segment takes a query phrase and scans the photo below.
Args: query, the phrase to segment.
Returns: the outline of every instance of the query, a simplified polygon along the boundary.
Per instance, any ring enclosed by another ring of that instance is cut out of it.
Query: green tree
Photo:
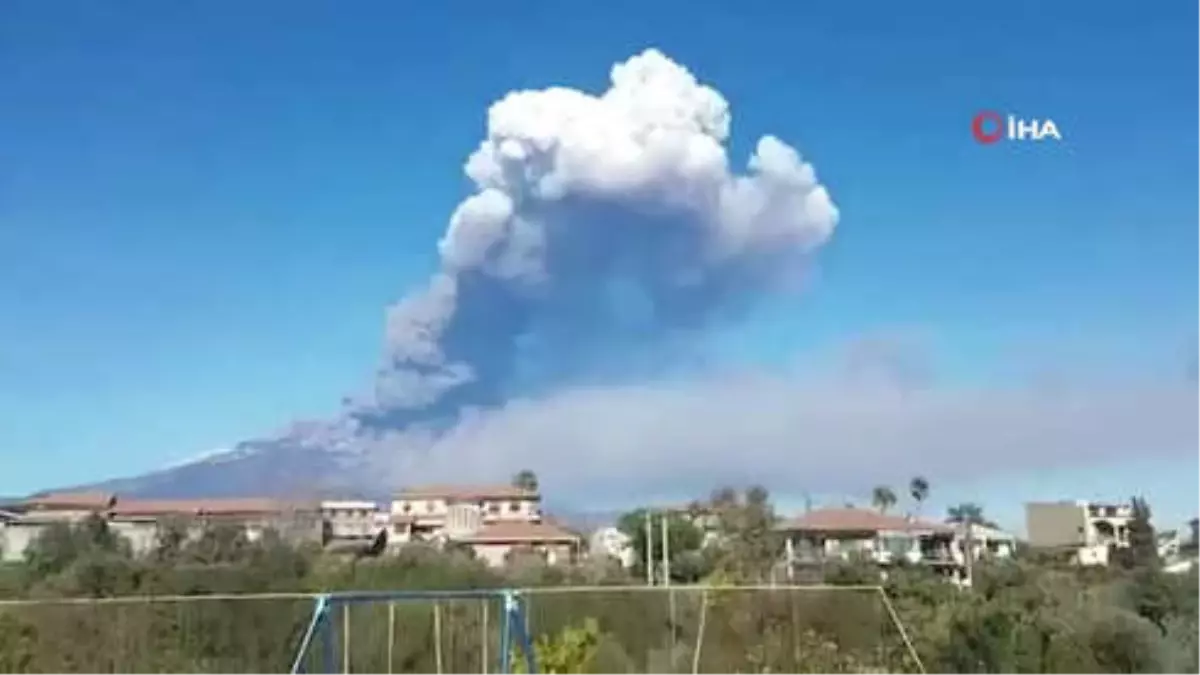
[[[916,476],[911,479],[909,485],[909,491],[910,495],[916,504],[916,511],[920,515],[921,508],[929,495],[930,489],[929,481],[921,476]]]
[[[593,618],[588,617],[580,626],[566,626],[556,635],[545,634],[538,636],[533,645],[539,672],[556,674],[585,673],[590,672],[598,654],[601,638],[599,623]],[[519,650],[515,650],[512,660],[514,673],[528,673],[525,660]]]
[[[1117,558],[1126,569],[1157,569],[1161,563],[1158,553],[1156,533],[1151,521],[1152,513],[1149,504],[1142,498],[1134,497],[1131,501],[1132,514],[1128,524],[1128,538],[1129,544],[1126,555],[1122,555]]]
[[[111,531],[105,518],[98,514],[92,514],[77,523],[56,522],[48,525],[31,541],[25,552],[26,566],[35,579],[44,579],[63,572],[82,557],[104,555],[125,558],[131,557],[129,543],[121,536]]]
[[[186,519],[178,518],[168,518],[161,521],[157,528],[152,556],[157,562],[165,564],[175,562],[179,560],[188,541],[189,529],[189,523]]]
[[[1126,572],[1124,582],[1126,604],[1139,616],[1153,624],[1166,637],[1182,620],[1194,627],[1200,608],[1196,600],[1196,578],[1195,569],[1180,575],[1164,573],[1157,549],[1157,536],[1151,521],[1152,511],[1145,499],[1136,497],[1131,500],[1132,514],[1128,524],[1128,548],[1116,548],[1113,552],[1117,566]]]
[[[91,549],[86,551],[70,565],[57,582],[66,595],[98,598],[132,594],[138,587],[138,568],[130,558],[121,554],[97,549]]]
[[[717,537],[716,541],[717,565],[732,581],[744,583],[762,583],[768,580],[774,567],[781,560],[783,543],[775,529],[778,520],[767,490],[760,486],[751,486],[740,495],[731,488],[723,488],[714,492],[711,501],[711,510],[716,522]]]
[[[528,492],[537,492],[539,487],[539,482],[535,472],[529,469],[522,469],[514,475],[511,482],[512,486]]]
[[[24,551],[25,565],[34,579],[42,579],[66,569],[81,553],[83,548],[71,524],[64,522],[54,522],[44,527],[30,542]]]
[[[872,505],[876,507],[881,513],[886,513],[890,508],[896,504],[897,500],[895,492],[889,487],[881,485],[874,488],[872,492]]]
[[[672,511],[666,514],[668,542],[671,559],[671,574],[673,581],[688,583],[698,580],[697,574],[705,571],[696,561],[704,542],[704,533],[689,514]],[[634,554],[632,572],[635,577],[646,578],[646,560],[648,548],[656,570],[663,557],[662,537],[663,513],[645,508],[640,508],[623,514],[617,521],[617,528],[630,538],[630,547]],[[647,540],[647,516],[650,520],[650,541]]]
[[[976,503],[970,502],[964,502],[947,509],[946,523],[959,524],[978,525],[986,527],[996,527],[994,523],[985,517],[982,506]]]

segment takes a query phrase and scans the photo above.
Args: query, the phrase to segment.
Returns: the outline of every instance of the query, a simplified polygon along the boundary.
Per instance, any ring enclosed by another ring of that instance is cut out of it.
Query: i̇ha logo
[[[988,110],[979,113],[972,119],[972,134],[978,143],[988,145],[1002,140],[1015,141],[1031,141],[1038,142],[1047,140],[1062,141],[1062,136],[1053,119],[1024,119],[1012,114],[1003,114]]]

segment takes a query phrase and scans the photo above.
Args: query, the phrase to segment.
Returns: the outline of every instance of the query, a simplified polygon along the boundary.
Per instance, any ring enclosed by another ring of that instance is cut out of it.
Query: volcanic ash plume
[[[512,92],[489,108],[486,138],[464,165],[476,191],[457,207],[439,244],[440,271],[420,290],[388,309],[385,361],[377,376],[373,396],[355,412],[360,419],[391,426],[415,415],[494,403],[522,388],[557,383],[736,315],[765,293],[782,288],[810,252],[830,237],[839,213],[812,169],[793,148],[771,135],[759,139],[744,175],[732,174],[725,146],[731,117],[725,98],[658,51],[649,50],[613,67],[610,88],[599,97],[567,88]]]

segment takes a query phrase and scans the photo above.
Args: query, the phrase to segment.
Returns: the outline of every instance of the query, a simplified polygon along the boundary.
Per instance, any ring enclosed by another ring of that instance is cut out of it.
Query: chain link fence
[[[680,586],[664,589],[545,589],[527,595],[527,610],[532,635],[553,635],[590,617],[595,619],[601,634],[593,666],[594,672],[634,672],[699,673],[906,672],[921,669],[881,589],[874,587],[737,587],[723,588]]]
[[[299,595],[290,597],[256,596],[104,599],[96,600],[11,601],[0,603],[0,673],[33,673],[283,672],[311,613],[312,599]]]
[[[588,664],[579,664],[580,672],[621,673],[920,672],[921,666],[885,595],[877,587],[554,587],[523,590],[527,628],[540,649],[552,649],[570,630],[588,633]],[[314,596],[303,594],[164,597],[0,602],[0,672],[119,673],[288,672],[314,608]],[[448,599],[432,601],[373,602],[341,606],[332,618],[339,634],[331,660],[345,673],[495,673],[499,659],[502,608],[496,599]],[[309,672],[320,672],[329,645],[314,645],[304,664]]]

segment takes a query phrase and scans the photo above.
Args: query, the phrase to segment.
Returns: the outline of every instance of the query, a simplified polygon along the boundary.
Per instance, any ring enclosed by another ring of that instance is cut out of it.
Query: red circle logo
[[[1000,140],[1004,135],[1004,119],[999,113],[992,111],[982,111],[975,116],[972,121],[972,133],[976,141],[982,144],[991,144]]]

